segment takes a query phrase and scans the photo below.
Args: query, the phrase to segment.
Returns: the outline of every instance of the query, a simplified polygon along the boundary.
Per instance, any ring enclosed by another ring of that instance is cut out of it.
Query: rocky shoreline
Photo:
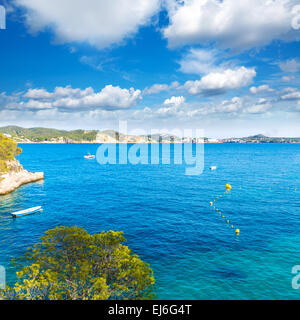
[[[12,171],[2,175],[0,178],[0,195],[5,195],[12,192],[21,186],[25,184],[34,182],[39,181],[44,179],[44,174],[45,173],[41,172],[32,173],[28,171],[23,169],[24,170],[16,171]]]

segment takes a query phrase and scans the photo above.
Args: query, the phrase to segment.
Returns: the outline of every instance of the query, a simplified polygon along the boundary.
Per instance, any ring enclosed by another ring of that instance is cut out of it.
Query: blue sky
[[[260,133],[272,136],[300,136],[300,58],[300,0],[242,0],[189,0],[185,1],[167,0],[117,0],[108,2],[103,0],[51,0],[18,0],[0,1],[7,11],[6,30],[0,30],[0,125],[42,126],[69,129],[118,129],[119,121],[128,121],[128,129],[163,130],[205,129],[205,136],[216,137],[245,136]]]

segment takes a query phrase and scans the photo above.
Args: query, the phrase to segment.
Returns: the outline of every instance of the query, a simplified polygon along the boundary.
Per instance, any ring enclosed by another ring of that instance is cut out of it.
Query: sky
[[[206,136],[215,138],[234,137],[243,137],[256,134],[271,136],[300,137],[300,0],[83,0],[0,0],[0,5],[6,10],[5,29],[0,15],[0,126],[15,125],[26,127],[49,127],[63,129],[119,129],[119,121],[127,121],[128,134],[141,130],[163,132],[203,129]]]

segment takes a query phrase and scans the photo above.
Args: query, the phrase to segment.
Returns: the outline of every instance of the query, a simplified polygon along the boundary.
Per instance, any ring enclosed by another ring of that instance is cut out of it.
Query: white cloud
[[[283,76],[281,79],[282,82],[289,82],[295,79],[295,76]]]
[[[255,87],[251,87],[250,90],[251,93],[254,94],[262,93],[267,92],[272,92],[275,90],[271,88],[270,89],[269,85],[260,85],[262,86]]]
[[[230,100],[226,100],[221,103],[220,105],[216,106],[213,110],[213,112],[222,113],[236,113],[242,109],[243,105],[243,101],[242,99],[238,97],[235,97]]]
[[[245,113],[254,114],[261,114],[265,113],[271,109],[272,108],[272,104],[267,102],[266,100],[260,100],[262,101],[258,101],[258,103],[247,107],[243,112]]]
[[[48,92],[47,90],[43,89],[29,89],[23,96],[23,98],[28,99],[40,100],[55,99],[65,97],[76,97],[78,98],[93,94],[94,94],[94,92],[93,88],[89,87],[83,90],[82,90],[78,88],[74,89],[70,86],[65,86],[67,87],[56,87],[53,92]]]
[[[163,104],[163,107],[155,111],[155,115],[166,117],[174,116],[178,117],[182,116],[183,117],[185,116],[185,112],[182,108],[185,104],[185,98],[182,96],[176,96],[178,97],[173,96],[169,99],[166,99]]]
[[[185,98],[182,96],[176,96],[178,97],[173,96],[169,99],[167,99],[164,101],[164,105],[167,106],[173,106],[177,107],[181,105],[185,102]]]
[[[83,90],[78,88],[73,89],[71,86],[63,87],[56,87],[53,92],[49,92],[44,89],[29,89],[23,96],[24,99],[28,99],[28,101],[20,101],[19,107],[31,109],[46,109],[53,108],[73,110],[88,109],[97,109],[97,108],[106,110],[121,109],[127,109],[133,106],[142,99],[141,91],[133,88],[127,89],[123,89],[117,86],[108,85],[99,92],[95,92],[93,88],[89,87]]]
[[[175,81],[170,84],[171,85],[165,84],[155,84],[148,88],[148,87],[143,90],[143,93],[144,95],[157,94],[161,92],[166,91],[177,88],[179,85],[180,84],[176,81]]]
[[[243,67],[235,69],[228,69],[221,72],[212,72],[201,78],[201,80],[191,81],[187,81],[184,86],[188,91],[189,93],[194,95],[201,94],[210,95],[223,93],[229,90],[238,89],[242,87],[248,86],[253,80],[256,75],[256,71],[254,69],[250,69]]]
[[[29,99],[47,99],[51,98],[52,94],[48,92],[44,89],[29,89],[23,97]]]
[[[212,113],[231,114],[235,115],[252,114],[261,114],[266,112],[272,108],[273,107],[271,103],[265,99],[260,99],[256,102],[251,101],[247,101],[247,99],[238,97],[235,97],[230,100],[226,100],[221,103],[214,106],[210,109],[211,114]]]
[[[143,93],[146,94],[155,94],[159,93],[163,91],[167,91],[169,88],[170,87],[166,84],[155,84],[149,88],[146,88]]]
[[[84,1],[80,0],[14,0],[15,5],[23,7],[26,11],[26,21],[32,32],[43,31],[46,27],[50,27],[54,32],[58,41],[69,43],[75,42],[84,43],[88,43],[101,49],[116,43],[120,43],[123,39],[129,37],[137,32],[138,28],[149,23],[152,16],[158,12],[160,7],[160,0],[125,0],[117,1],[95,0]]]
[[[122,89],[119,87],[113,87],[112,85],[108,85],[99,92],[86,95],[81,98],[76,98],[70,97],[59,99],[52,104],[56,107],[65,108],[92,108],[115,109],[125,109],[129,108],[137,103],[141,98],[141,90],[134,90],[133,88],[127,89]]]
[[[23,108],[34,110],[39,110],[50,109],[52,108],[52,104],[49,102],[45,102],[43,101],[33,100],[32,99],[25,103],[23,102],[24,101],[20,102],[20,106],[23,110]]]
[[[298,89],[294,88],[287,88],[282,91],[281,99],[284,100],[296,100],[300,99],[300,91]]]
[[[217,56],[218,52],[214,49],[210,50],[200,49],[190,49],[188,53],[188,54],[185,55],[181,61],[179,61],[180,67],[180,71],[184,73],[191,74],[203,74],[211,72],[215,69],[216,69],[215,64],[217,60]]]
[[[297,60],[295,59],[292,59],[279,63],[279,66],[282,71],[290,73],[295,73],[299,71],[300,69],[300,62]]]
[[[135,119],[168,119],[166,118],[178,119],[178,121],[189,121],[193,119],[204,119],[209,116],[221,117],[229,117],[233,116],[238,117],[246,117],[247,115],[264,114],[274,107],[271,102],[264,98],[261,98],[255,101],[246,97],[234,97],[231,99],[218,102],[206,102],[198,103],[185,101],[184,97],[173,97],[164,101],[162,108],[154,109],[146,108],[142,110],[138,110],[134,112]]]
[[[295,13],[292,12],[292,7],[299,2],[296,0],[246,0],[241,1],[231,0],[205,0],[201,1],[197,0],[189,0],[183,1],[171,0],[167,0],[170,23],[163,31],[164,36],[168,39],[170,48],[190,44],[202,44],[216,42],[221,48],[228,48],[239,51],[248,49],[259,46],[265,45],[276,39],[288,41],[299,40],[299,32],[292,28],[291,22],[294,18]]]

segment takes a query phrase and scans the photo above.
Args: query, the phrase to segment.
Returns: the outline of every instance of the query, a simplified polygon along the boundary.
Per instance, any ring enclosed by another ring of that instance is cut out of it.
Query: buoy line
[[[217,207],[216,209],[215,203],[216,205],[216,200],[217,200],[223,196],[223,195],[219,195],[214,200],[210,202],[210,206],[212,206],[214,210],[218,212],[219,216],[223,218],[225,220],[226,217],[222,213]],[[226,184],[225,186],[226,188],[226,192],[225,190],[224,195],[227,194],[232,188],[230,184]],[[235,230],[235,234],[238,236],[240,233],[240,229],[236,228]],[[228,225],[230,224],[230,220],[227,219],[226,221]],[[234,225],[232,224],[231,223],[231,228],[234,229]]]
[[[210,202],[210,206],[218,213],[220,217],[226,221],[229,226],[230,224],[230,220],[226,219],[225,215],[224,215],[220,209],[216,207],[216,201],[221,198],[225,195],[231,191],[232,187],[230,184],[225,184],[226,190],[224,193],[225,194],[218,195],[214,200]],[[287,190],[294,192],[298,192],[298,188],[294,186],[290,186],[292,187],[288,187]],[[230,228],[235,229],[235,234],[238,235],[240,234],[240,229],[236,228],[235,227],[232,223]],[[267,188],[261,187],[252,187],[252,189],[265,189]],[[274,190],[274,187],[269,187],[269,191]],[[286,187],[283,187],[282,190],[286,190]],[[243,189],[242,185],[239,189]],[[249,187],[246,189],[251,189],[251,187]]]

